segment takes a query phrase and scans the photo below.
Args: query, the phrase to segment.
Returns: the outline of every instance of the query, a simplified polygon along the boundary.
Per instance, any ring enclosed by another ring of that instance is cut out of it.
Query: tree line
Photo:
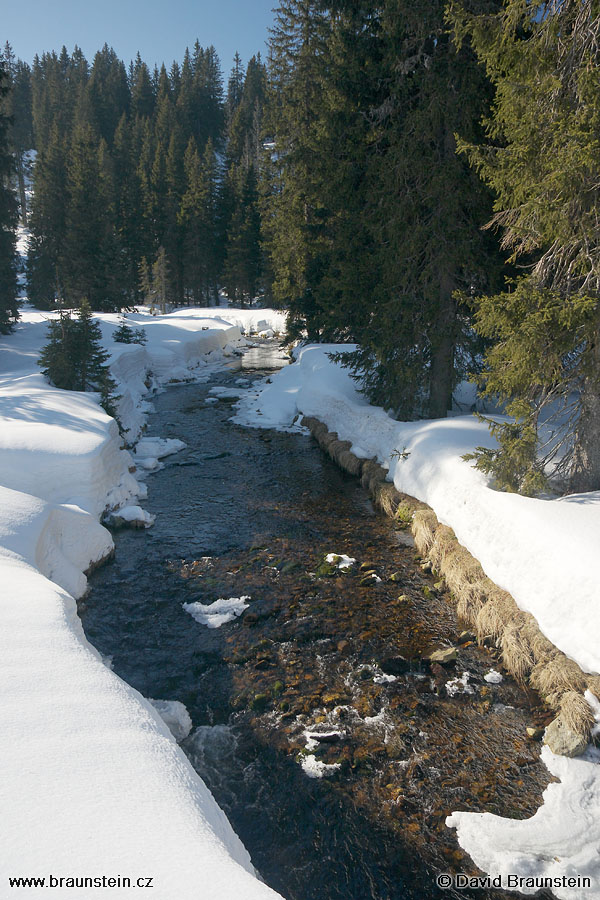
[[[43,55],[30,72],[31,133],[37,150],[28,275],[31,298],[46,304],[59,295],[76,304],[85,296],[95,308],[119,308],[140,298],[167,291],[176,302],[209,300],[221,284],[236,303],[259,293],[288,310],[290,336],[358,344],[357,351],[339,354],[370,399],[403,419],[446,416],[457,381],[474,372],[485,395],[503,403],[512,420],[490,421],[498,448],[475,452],[476,464],[492,474],[498,487],[538,492],[551,469],[571,491],[600,488],[600,360],[598,178],[600,4],[595,0],[282,0],[275,12],[266,66],[255,57],[244,73],[237,58],[225,92],[214,51],[196,46],[180,65],[151,72],[139,58],[127,69],[106,46],[88,67],[80,52]],[[5,63],[15,91],[27,74]]]
[[[85,297],[94,310],[117,310],[146,300],[164,306],[168,303],[214,303],[222,285],[237,302],[246,303],[261,289],[262,266],[259,233],[257,173],[266,73],[260,57],[252,57],[245,70],[238,55],[226,89],[214,47],[202,48],[197,41],[192,51],[186,50],[182,64],[151,70],[139,56],[127,67],[106,44],[89,64],[80,50],[45,53],[30,66],[14,58],[9,44],[4,51],[4,66],[12,87],[9,112],[13,123],[10,133],[24,220],[30,232],[27,272],[28,298],[39,307],[52,308],[57,303],[77,308]],[[25,198],[26,150],[37,150],[33,174],[33,194],[29,212]]]

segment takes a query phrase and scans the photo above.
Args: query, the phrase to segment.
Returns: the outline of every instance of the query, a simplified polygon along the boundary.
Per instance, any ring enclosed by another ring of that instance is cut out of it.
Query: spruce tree
[[[417,416],[444,417],[451,406],[453,387],[464,373],[471,340],[468,304],[459,300],[481,293],[498,279],[502,262],[492,239],[481,229],[491,211],[491,196],[456,153],[455,131],[475,135],[489,92],[484,73],[468,45],[459,50],[451,41],[444,22],[444,0],[389,0],[384,4],[378,24],[378,42],[381,54],[380,71],[386,91],[370,114],[373,129],[366,177],[372,189],[365,214],[374,248],[374,269],[378,278],[368,316],[354,331],[361,349],[349,360],[371,399],[406,419]],[[488,12],[499,7],[493,0],[474,0],[474,5]]]
[[[284,0],[275,11],[275,24],[271,32],[269,74],[270,83],[269,124],[273,128],[276,144],[269,173],[270,192],[264,213],[266,242],[274,272],[273,290],[276,302],[289,308],[288,326],[291,334],[296,336],[306,331],[310,339],[334,337],[326,326],[323,312],[316,295],[324,267],[326,251],[323,230],[323,221],[326,210],[323,198],[319,136],[323,106],[323,72],[326,65],[326,48],[330,20],[314,0]]]
[[[262,256],[260,244],[260,217],[258,207],[258,195],[256,177],[253,167],[245,171],[241,169],[237,172],[238,187],[235,210],[229,224],[226,249],[226,256],[223,274],[223,284],[229,299],[243,306],[247,305],[258,293],[262,268]]]
[[[52,128],[48,142],[39,152],[34,166],[32,207],[29,224],[31,233],[27,261],[27,274],[28,296],[32,303],[42,308],[51,308],[57,298],[62,298],[64,284],[61,251],[65,238],[66,226],[66,146],[55,122]]]
[[[0,333],[9,333],[19,316],[17,304],[16,253],[16,230],[18,210],[17,202],[12,189],[13,160],[9,150],[8,125],[7,117],[2,113],[3,100],[8,90],[8,76],[0,59]]]
[[[107,362],[109,355],[102,347],[100,326],[93,319],[89,303],[84,299],[81,304],[77,318],[73,318],[67,313],[62,312],[57,320],[48,323],[48,342],[42,350],[38,361],[43,373],[56,387],[67,390],[84,391],[96,391],[100,393],[102,405],[110,415],[114,415],[114,396],[115,384],[110,374]]]
[[[597,216],[600,189],[598,143],[600,121],[598,51],[600,36],[600,18],[595,0],[524,4],[516,0],[506,0],[503,10],[492,16],[473,15],[473,9],[455,1],[450,6],[450,17],[458,43],[470,38],[496,89],[494,105],[486,121],[487,141],[469,142],[463,131],[461,148],[496,194],[494,224],[502,233],[502,243],[515,260],[525,264],[528,273],[502,293],[483,297],[478,305],[477,328],[495,343],[487,357],[485,392],[508,401],[507,412],[517,417],[514,425],[494,429],[500,444],[499,451],[480,451],[478,463],[511,488],[535,490],[545,469],[561,476],[572,491],[600,489],[600,229]]]

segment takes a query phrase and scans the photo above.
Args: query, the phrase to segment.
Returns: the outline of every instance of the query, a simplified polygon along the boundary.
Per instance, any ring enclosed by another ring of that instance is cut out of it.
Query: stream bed
[[[508,892],[440,890],[435,874],[446,871],[477,872],[444,820],[454,809],[470,809],[523,818],[535,813],[550,776],[539,759],[540,745],[527,739],[526,725],[545,720],[537,698],[505,676],[498,684],[484,680],[491,669],[503,672],[496,655],[462,634],[457,660],[444,667],[424,659],[435,648],[457,644],[463,629],[441,584],[419,566],[410,534],[376,512],[358,481],[339,470],[307,435],[243,428],[230,422],[232,400],[209,398],[210,387],[255,379],[267,367],[281,364],[271,349],[258,347],[206,383],[176,386],[155,397],[147,435],[180,438],[188,448],[165,459],[163,469],[148,476],[149,498],[143,505],[158,518],[149,531],[115,531],[116,557],[90,576],[90,592],[78,606],[87,638],[112,664],[115,672],[147,698],[181,701],[188,709],[194,728],[181,746],[226,813],[263,879],[288,900],[419,900],[454,896],[488,898],[519,896]],[[197,622],[183,604],[210,604],[220,598],[247,598],[245,611],[216,629]],[[346,554],[357,562],[345,569],[321,564],[326,554]]]

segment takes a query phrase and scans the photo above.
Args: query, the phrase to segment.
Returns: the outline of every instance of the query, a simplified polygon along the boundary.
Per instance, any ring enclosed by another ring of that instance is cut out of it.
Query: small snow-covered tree
[[[141,344],[145,344],[147,340],[147,336],[143,328],[133,328],[123,319],[118,328],[114,331],[112,336],[114,341],[118,343],[125,343],[129,344],[134,343]]]
[[[43,347],[38,362],[44,375],[58,388],[79,391],[98,391],[101,396],[101,404],[109,415],[114,415],[115,383],[111,377],[107,363],[108,354],[101,345],[101,334],[99,324],[93,320],[88,301],[84,299],[78,313],[78,317],[74,318],[68,313],[62,312],[57,320],[48,323],[48,343]]]

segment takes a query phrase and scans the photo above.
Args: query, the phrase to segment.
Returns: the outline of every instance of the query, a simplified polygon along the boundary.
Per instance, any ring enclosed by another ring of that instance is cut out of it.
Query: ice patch
[[[342,570],[350,567],[356,563],[356,559],[343,554],[339,554],[329,553],[325,558],[326,562],[331,564],[335,563],[337,569]]]
[[[209,389],[209,394],[213,395],[216,400],[223,399],[237,399],[245,393],[244,389],[240,387],[237,388],[233,387],[226,387],[216,386]]]
[[[379,684],[383,684],[395,682],[397,680],[397,676],[392,675],[384,673],[380,673],[382,674],[375,675],[373,679],[374,683]]]
[[[218,628],[240,616],[249,605],[246,601],[251,599],[250,596],[242,596],[238,598],[220,598],[209,605],[199,602],[187,603],[183,604],[183,609],[187,612],[198,622],[212,629]]]
[[[459,694],[474,694],[474,689],[469,683],[470,673],[466,670],[460,678],[455,678],[445,684],[445,688],[449,696],[453,697]]]
[[[182,440],[175,439],[152,437],[147,437],[140,440],[136,446],[133,455],[136,460],[149,459],[160,459],[178,452],[187,446]]]
[[[192,727],[192,720],[184,704],[179,701],[156,700],[148,698],[148,702],[154,707],[171,732],[177,743],[183,740],[190,734]]]
[[[314,754],[309,754],[301,758],[301,766],[306,775],[311,778],[316,779],[331,776],[341,768],[341,764],[337,763],[331,764],[327,764],[317,760]]]

